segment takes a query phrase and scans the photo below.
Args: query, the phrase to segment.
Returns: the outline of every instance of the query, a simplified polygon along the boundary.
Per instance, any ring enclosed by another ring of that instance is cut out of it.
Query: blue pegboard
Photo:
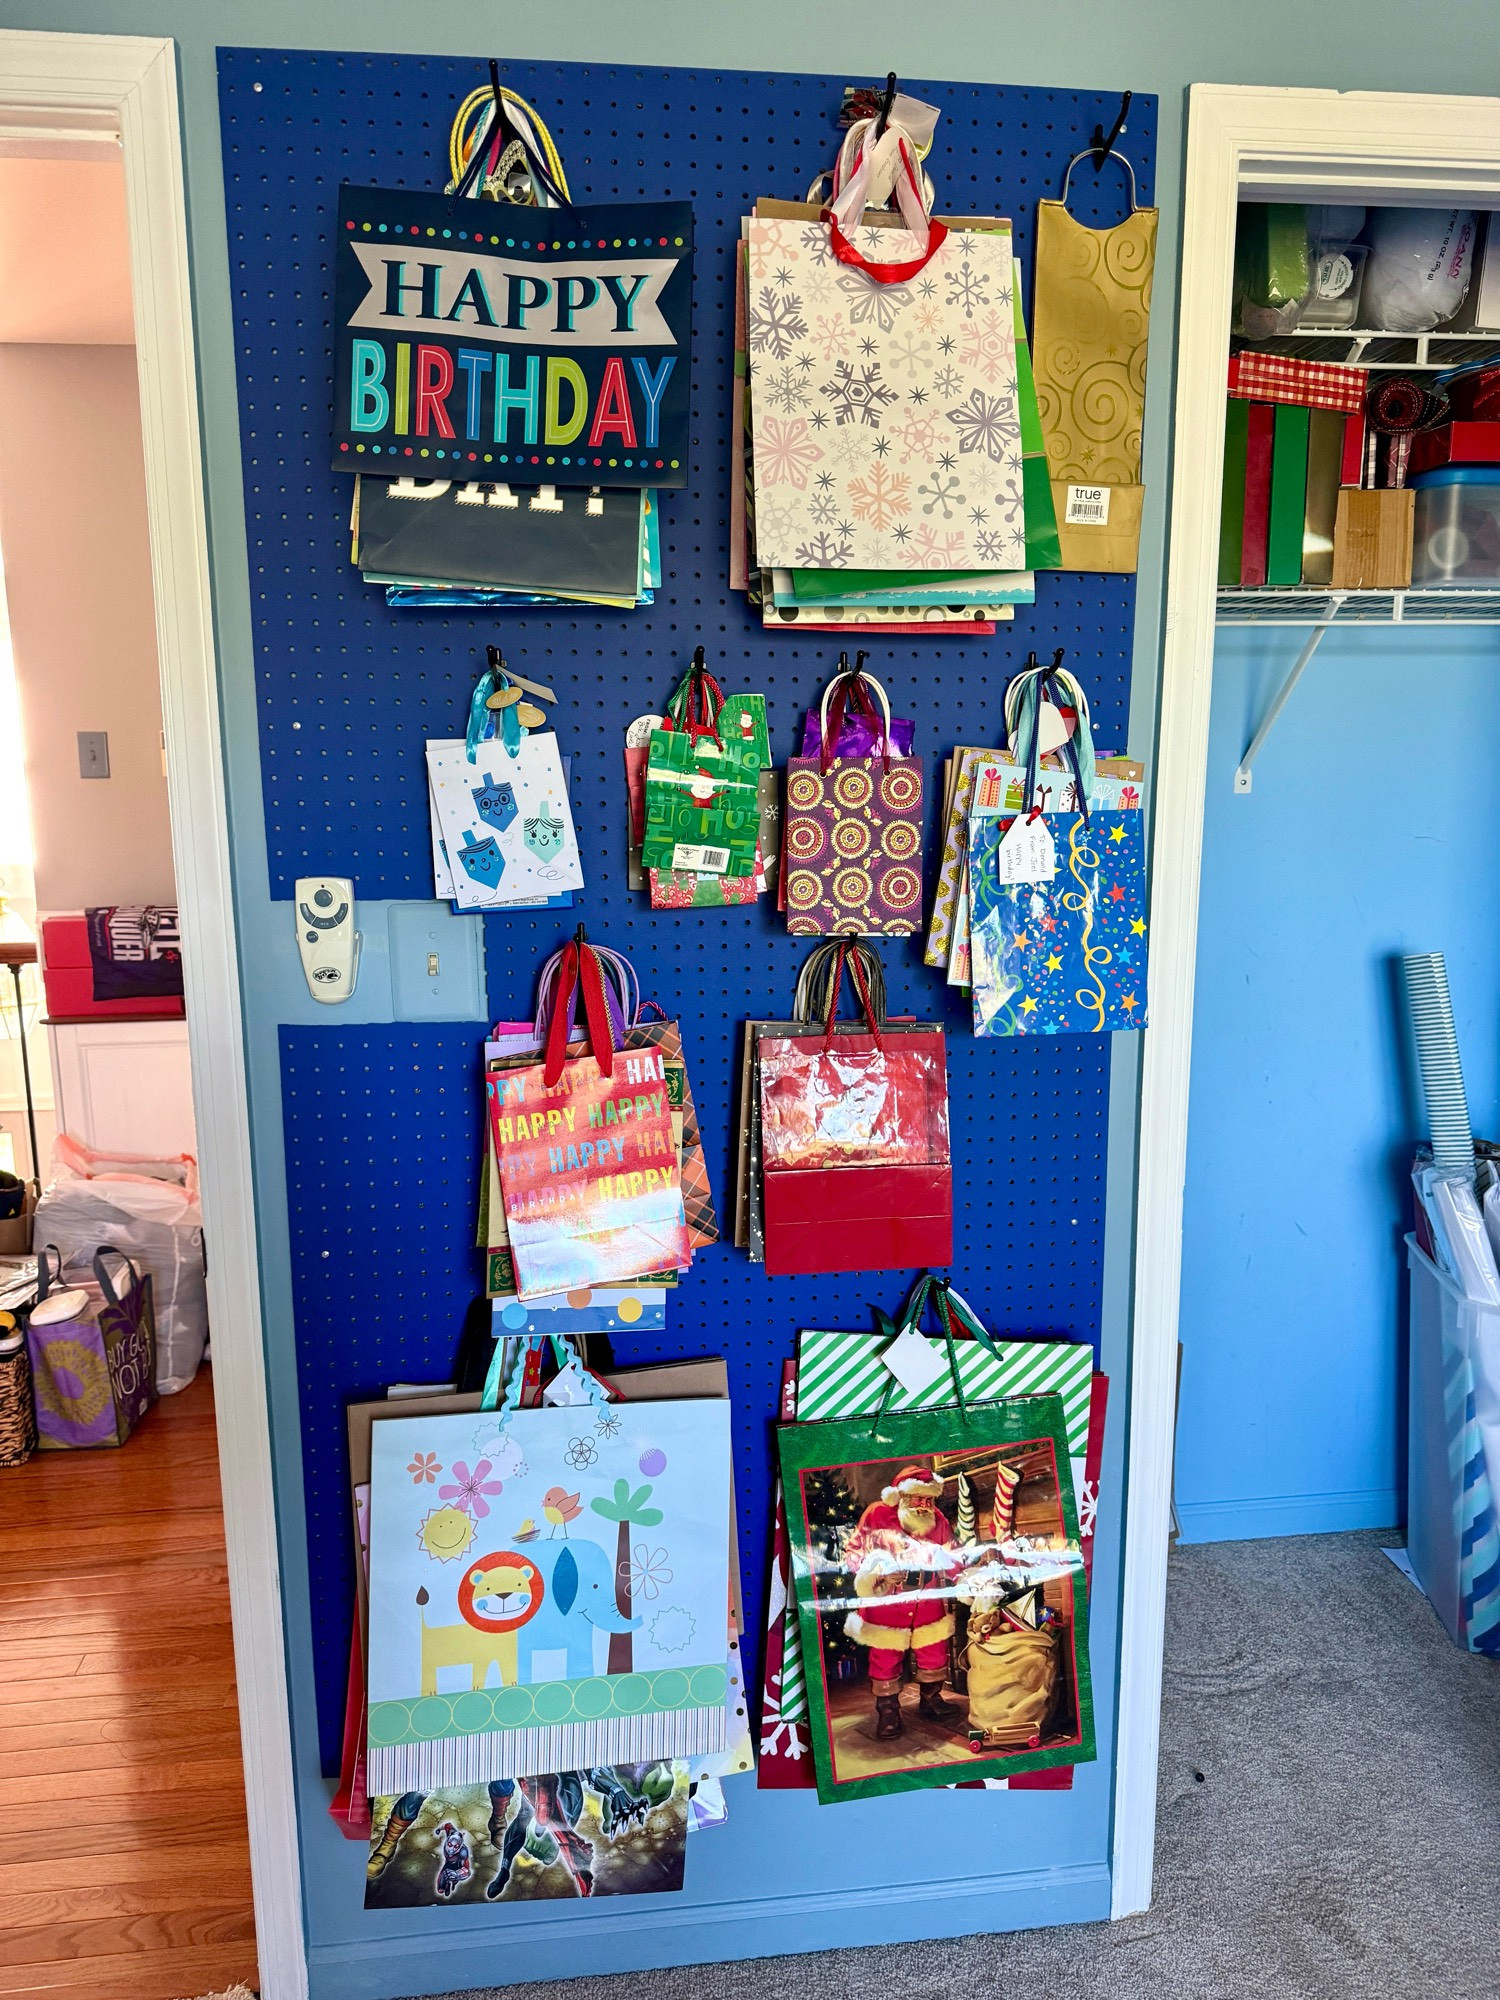
[[[833,636],[766,635],[727,582],[732,243],[756,195],[799,196],[834,155],[842,78],[557,64],[503,64],[504,75],[552,124],[579,200],[685,197],[695,203],[694,410],[700,477],[662,505],[666,584],[649,612],[478,616],[391,612],[348,564],[349,480],[327,469],[332,225],[338,181],[440,187],[452,106],[483,74],[483,64],[433,58],[223,50],[220,75],[267,832],[273,894],[307,871],[350,874],[364,898],[430,894],[423,740],[460,732],[485,643],[498,637],[521,670],[554,686],[588,883],[578,911],[594,936],[630,954],[647,990],[681,1018],[720,1212],[730,1194],[731,1104],[742,1019],[783,1013],[805,950],[770,908],[657,914],[625,890],[622,731],[630,717],[661,705],[700,639],[728,687],[765,690],[780,762],[838,655]],[[464,1026],[282,1029],[282,1060],[321,1745],[329,1769],[338,1761],[352,1576],[342,1406],[394,1379],[444,1379],[481,1266],[470,1246],[479,1145],[478,1038]],[[996,1330],[1098,1339],[1109,1047],[1083,1038],[979,1042],[916,940],[886,947],[892,1009],[947,1019],[957,1197],[955,1275]],[[670,1303],[666,1336],[620,1350],[622,1362],[725,1352],[731,1366],[743,1564],[753,1648],[762,1612],[772,1420],[783,1361],[801,1325],[867,1326],[869,1302],[896,1303],[902,1276],[775,1280],[725,1246],[703,1253]],[[873,662],[935,772],[954,743],[995,740],[1005,682],[1027,653],[1062,646],[1090,689],[1100,746],[1124,748],[1135,579],[1039,576],[1037,604],[988,639],[875,640]],[[942,108],[932,166],[945,211],[1011,214],[1028,278],[1036,198],[1057,192],[1066,161],[1119,106],[1109,94],[912,81],[906,87]],[[485,918],[491,1005],[498,1016],[525,1012],[537,968],[574,919],[527,912]],[[1083,221],[1117,220],[1124,177],[1079,172],[1072,206]],[[1134,98],[1127,143],[1145,201],[1151,196],[1155,102]],[[1109,1663],[1095,1662],[1099,1702],[1111,1702]]]

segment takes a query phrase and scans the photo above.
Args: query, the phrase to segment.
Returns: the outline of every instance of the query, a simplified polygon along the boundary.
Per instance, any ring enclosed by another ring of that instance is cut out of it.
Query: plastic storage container
[[[1485,1433],[1492,1448],[1500,1448],[1500,1401],[1492,1386],[1500,1377],[1500,1309],[1472,1303],[1409,1235],[1406,1239],[1410,1277],[1410,1328],[1407,1540],[1409,1560],[1427,1596],[1455,1642],[1473,1652],[1500,1653],[1500,1539],[1496,1527]]]
[[[1413,587],[1472,587],[1500,583],[1500,466],[1448,466],[1421,473],[1409,481],[1414,493]]]

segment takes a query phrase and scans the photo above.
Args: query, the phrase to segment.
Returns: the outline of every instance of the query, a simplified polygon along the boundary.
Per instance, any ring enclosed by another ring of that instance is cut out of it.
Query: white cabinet
[[[81,1022],[48,1025],[58,1132],[65,1132],[98,1150],[167,1156],[197,1154],[186,1022],[179,1020],[146,1020],[134,1022]]]

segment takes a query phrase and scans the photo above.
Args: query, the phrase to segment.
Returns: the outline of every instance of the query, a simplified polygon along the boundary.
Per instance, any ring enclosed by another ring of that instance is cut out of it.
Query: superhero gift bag
[[[952,1194],[945,1045],[941,1026],[886,1022],[857,955],[848,958],[866,1021],[861,1026],[834,1021],[848,943],[840,943],[824,1027],[793,1034],[762,1028],[754,1038],[765,1264],[768,1274],[804,1274],[946,1265],[952,1257]]]
[[[1088,1648],[1088,1610],[1061,1400],[1045,1394],[952,1411],[781,1426],[778,1438],[818,1796],[825,1803],[1074,1765],[1096,1755]]]
[[[94,1285],[58,1288],[62,1258],[52,1245],[39,1256],[39,1298],[29,1317],[27,1337],[36,1406],[40,1450],[121,1446],[157,1398],[155,1330],[150,1277],[121,1252],[103,1248],[93,1256]],[[114,1278],[105,1257],[119,1259]]]
[[[770,763],[764,697],[755,693],[727,696],[704,664],[704,648],[698,647],[692,667],[673,694],[664,723],[650,734],[645,780],[642,862],[646,869],[738,878],[754,876],[760,825],[760,773]]]
[[[922,909],[924,795],[922,759],[897,753],[893,745],[888,702],[879,681],[858,672],[838,677],[825,692],[819,715],[818,755],[788,760],[785,839],[785,897],[792,935],[909,935],[921,927]],[[851,705],[875,723],[871,756],[835,756]]]
[[[1011,820],[973,818],[970,822],[968,874],[971,909],[971,967],[974,1032],[983,1036],[1094,1033],[1145,1027],[1147,1007],[1147,952],[1143,812],[1122,810],[1048,817],[1056,848],[1056,873],[1049,882],[1002,883],[997,857]]]

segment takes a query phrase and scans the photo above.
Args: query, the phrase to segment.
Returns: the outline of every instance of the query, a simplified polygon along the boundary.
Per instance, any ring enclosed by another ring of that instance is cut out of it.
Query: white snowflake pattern
[[[908,463],[914,459],[930,460],[935,454],[942,432],[937,416],[924,410],[914,409],[902,416],[901,421],[890,426],[890,433],[902,446],[903,462]]]
[[[906,474],[892,472],[882,461],[876,461],[864,476],[848,481],[848,492],[857,518],[867,522],[876,530],[884,530],[911,510],[910,481]]]
[[[908,554],[919,568],[953,568],[958,566],[965,552],[966,536],[962,530],[951,530],[940,533],[930,524],[925,522],[918,525],[908,547]]]
[[[1013,372],[1015,348],[1013,322],[991,308],[981,318],[967,322],[961,331],[960,360],[965,367],[980,374],[989,384]]]
[[[881,363],[856,364],[840,361],[835,364],[833,378],[822,385],[821,394],[832,402],[837,425],[841,427],[858,423],[875,429],[879,428],[885,407],[897,401],[897,393],[883,381]]]
[[[803,373],[788,361],[773,373],[758,371],[759,385],[775,408],[789,414],[806,409],[811,392]]]
[[[800,491],[806,489],[808,473],[823,457],[822,450],[810,437],[806,420],[800,417],[783,419],[768,415],[757,425],[755,433],[755,456],[758,469],[763,467],[766,486],[789,485]]]
[[[909,288],[904,285],[886,285],[869,279],[861,272],[840,268],[836,286],[849,299],[849,319],[855,326],[871,322],[881,333],[890,332],[909,303]]]
[[[964,454],[979,453],[1001,464],[1014,447],[1016,432],[1015,396],[1005,393],[989,396],[976,387],[966,402],[948,410],[947,417],[959,433],[959,450]]]
[[[799,238],[800,246],[813,264],[825,264],[831,261],[832,255],[828,229],[821,222],[812,222],[802,228]]]
[[[846,354],[851,337],[851,329],[841,315],[832,314],[818,316],[811,338],[818,347],[825,361],[832,361]]]
[[[965,254],[957,270],[947,272],[947,305],[960,307],[966,319],[972,319],[979,310],[992,304],[989,294],[990,274],[974,267]]]
[[[914,333],[907,333],[890,343],[887,360],[893,371],[898,367],[903,368],[908,378],[914,380],[930,373],[932,357],[932,342],[927,339],[918,339]]]
[[[832,464],[844,470],[863,469],[869,460],[870,442],[867,433],[860,427],[835,430],[827,446],[826,456]]]
[[[798,523],[798,508],[789,500],[758,499],[755,511],[755,526],[757,539],[763,541],[767,548],[783,546],[792,536]]]
[[[831,493],[820,492],[809,503],[808,510],[810,517],[815,524],[821,527],[831,527],[839,518],[839,505],[836,497]]]
[[[982,530],[975,537],[975,546],[976,552],[981,561],[997,565],[1001,562],[1007,551],[1011,538],[998,532]]]
[[[749,305],[747,315],[748,344],[751,349],[769,353],[779,360],[786,360],[797,343],[806,338],[808,330],[803,314],[801,297],[794,293],[779,294],[771,285],[763,285],[756,300]]]
[[[837,538],[827,531],[821,531],[796,547],[796,560],[799,565],[807,567],[824,568],[847,565],[852,555],[852,544],[846,539]]]
[[[943,521],[951,520],[964,501],[964,495],[960,489],[960,482],[956,474],[947,475],[934,471],[930,485],[922,482],[917,489],[918,493],[931,496],[923,502],[922,511],[929,516],[940,509]]]

